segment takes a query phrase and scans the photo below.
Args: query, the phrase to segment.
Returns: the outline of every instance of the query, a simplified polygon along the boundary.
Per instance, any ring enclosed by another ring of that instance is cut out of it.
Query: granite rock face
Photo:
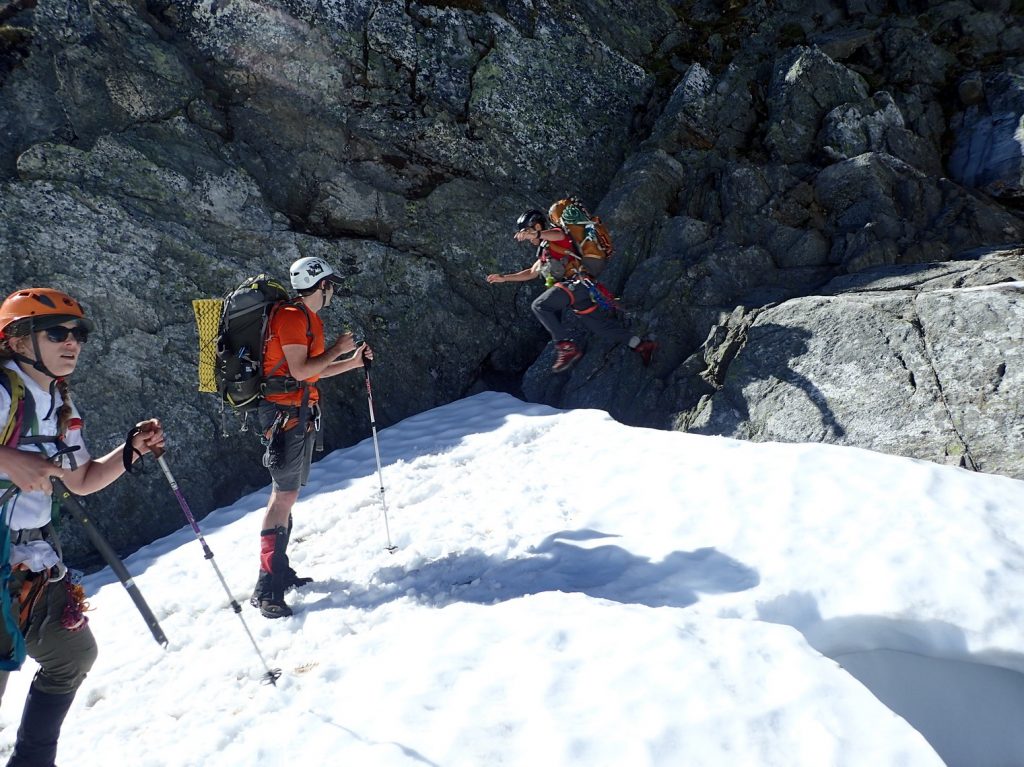
[[[717,387],[691,411],[681,414],[679,426],[697,433],[731,436],[759,441],[818,442],[851,445],[1017,477],[1024,476],[1024,422],[1021,418],[1020,394],[1024,379],[1024,249],[987,253],[977,260],[878,268],[835,280],[818,295],[794,299],[733,318],[727,324],[741,340],[726,364],[721,364],[722,332],[710,336],[703,375]]]
[[[856,301],[831,294],[837,280],[886,269],[911,269],[1024,242],[1014,127],[1022,115],[1019,83],[1024,26],[1016,4],[976,2],[706,2],[702,0],[445,0],[441,2],[270,0],[20,0],[0,8],[0,293],[36,283],[63,288],[81,298],[100,326],[72,383],[95,453],[115,446],[129,426],[149,415],[163,418],[172,444],[168,458],[197,515],[266,483],[256,440],[223,419],[213,398],[196,392],[196,335],[190,300],[222,295],[246,276],[263,271],[280,276],[299,256],[322,255],[347,281],[326,319],[331,336],[349,326],[375,346],[374,392],[380,426],[484,388],[498,388],[562,407],[597,406],[628,423],[760,435],[752,424],[724,416],[731,378],[706,373],[713,357],[722,371],[753,356],[760,317],[804,299],[824,308],[852,300],[851,322],[819,327],[835,349],[865,343],[842,335],[880,332],[865,293]],[[533,253],[511,240],[512,224],[523,209],[546,206],[567,192],[579,193],[610,226],[618,251],[603,279],[622,300],[630,326],[660,343],[654,365],[576,332],[588,353],[568,376],[550,375],[551,346],[528,309],[540,283],[487,285],[486,274],[524,269]],[[115,546],[127,549],[181,526],[180,512],[157,471],[118,482],[93,500]],[[922,325],[958,320],[958,333],[930,350],[948,376],[970,380],[1005,366],[995,397],[1020,392],[1014,359],[988,359],[954,359],[949,348],[976,346],[974,308],[936,296],[911,300]],[[369,435],[361,375],[325,383],[329,449]],[[948,428],[934,425],[883,449],[945,460]],[[1020,475],[987,455],[983,438],[964,427],[964,464]],[[845,405],[831,404],[849,444],[876,444]],[[917,385],[935,408],[955,385],[936,376]],[[826,343],[790,334],[782,355]],[[801,438],[838,440],[820,421]],[[994,408],[987,398],[961,417],[980,420]],[[918,400],[902,399],[906,419],[922,418]],[[68,550],[88,556],[70,525]]]

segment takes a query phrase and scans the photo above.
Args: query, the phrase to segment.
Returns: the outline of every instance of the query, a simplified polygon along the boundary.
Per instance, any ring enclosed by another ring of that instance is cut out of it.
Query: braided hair
[[[58,433],[62,438],[66,435],[72,415],[72,402],[69,385],[67,379],[63,377],[56,379],[56,387],[61,399],[61,405],[58,411]]]

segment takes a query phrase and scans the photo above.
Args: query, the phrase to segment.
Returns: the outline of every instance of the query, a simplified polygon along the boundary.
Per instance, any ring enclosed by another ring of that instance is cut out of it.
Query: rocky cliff
[[[0,3],[0,258],[0,293],[34,283],[66,288],[82,299],[100,326],[74,382],[94,451],[110,448],[133,422],[152,414],[163,418],[171,440],[168,460],[197,514],[266,482],[251,435],[224,434],[216,402],[196,391],[196,335],[190,299],[221,295],[250,272],[282,274],[295,257],[321,254],[347,276],[343,302],[327,316],[330,333],[351,326],[378,349],[373,391],[381,425],[484,388],[500,388],[564,407],[600,406],[627,423],[772,439],[824,439],[1024,476],[1017,410],[1020,393],[1020,270],[1022,158],[1018,129],[1024,110],[1024,7],[1010,0],[742,2],[587,0],[40,0]],[[583,196],[610,225],[618,251],[605,280],[623,299],[629,322],[661,343],[654,366],[644,370],[634,356],[593,342],[572,374],[553,378],[544,336],[528,311],[536,284],[487,286],[486,273],[518,271],[532,256],[509,237],[516,215],[571,190]],[[101,524],[117,546],[128,549],[182,524],[160,472],[152,470],[98,494]],[[348,444],[369,434],[359,376],[327,384],[328,448]]]

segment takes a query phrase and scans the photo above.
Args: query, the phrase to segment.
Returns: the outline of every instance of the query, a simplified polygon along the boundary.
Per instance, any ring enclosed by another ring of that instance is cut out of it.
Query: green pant
[[[76,692],[97,658],[97,645],[89,627],[85,625],[75,631],[69,631],[61,623],[68,596],[65,580],[48,583],[31,613],[25,636],[27,654],[37,662],[40,667],[32,683],[33,688],[45,693],[57,695]],[[0,700],[6,687],[9,672],[0,672]],[[16,586],[22,580],[16,572],[12,578],[12,586]],[[16,610],[18,602],[14,599]]]

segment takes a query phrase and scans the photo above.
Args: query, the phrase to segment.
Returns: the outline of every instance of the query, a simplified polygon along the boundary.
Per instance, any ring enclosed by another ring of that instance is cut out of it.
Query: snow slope
[[[371,440],[318,461],[295,511],[292,564],[317,582],[289,595],[295,617],[270,622],[246,603],[257,573],[258,536],[267,490],[211,514],[199,523],[266,662],[284,672],[276,687],[260,684],[265,668],[189,526],[135,554],[126,561],[171,642],[166,651],[155,644],[124,591],[107,570],[86,578],[101,655],[65,725],[58,762],[77,765],[381,765],[619,765],[807,766],[1024,764],[1024,612],[1024,482],[854,449],[817,445],[765,444],[625,427],[598,410],[563,412],[488,392],[406,420],[379,433],[389,528],[385,528]],[[33,664],[11,678],[0,715],[0,759],[9,753]],[[184,495],[204,478],[177,476]],[[398,552],[385,552],[389,532]]]

